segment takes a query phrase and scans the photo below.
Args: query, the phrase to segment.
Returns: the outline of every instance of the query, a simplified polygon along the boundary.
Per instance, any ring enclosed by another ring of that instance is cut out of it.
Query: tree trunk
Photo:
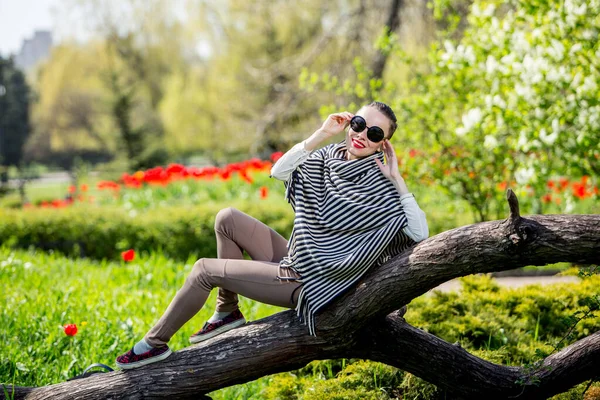
[[[385,34],[388,38],[397,31],[400,25],[400,11],[403,6],[403,0],[393,0],[389,10],[385,27]],[[372,78],[381,80],[389,54],[389,52],[385,50],[379,49],[375,55],[372,65]]]
[[[548,357],[538,366],[530,368],[497,365],[473,356],[463,349],[409,325],[394,311],[414,298],[450,279],[471,274],[505,270],[527,265],[543,265],[557,262],[598,263],[600,259],[600,215],[555,215],[520,217],[516,195],[509,189],[510,217],[505,220],[480,223],[451,230],[432,237],[407,250],[381,267],[372,269],[356,286],[337,299],[317,317],[317,337],[309,336],[306,327],[298,321],[293,311],[287,311],[253,322],[197,345],[178,351],[164,361],[137,369],[94,375],[88,378],[39,388],[15,387],[15,399],[92,399],[123,398],[134,399],[171,397],[180,399],[197,398],[210,391],[253,380],[266,375],[296,369],[315,359],[358,357],[383,362],[410,372],[453,394],[453,398],[492,399],[542,399],[597,376],[600,366],[600,331],[595,333]]]

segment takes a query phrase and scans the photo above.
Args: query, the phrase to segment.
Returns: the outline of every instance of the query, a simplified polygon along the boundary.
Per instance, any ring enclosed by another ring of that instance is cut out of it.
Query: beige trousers
[[[177,293],[165,312],[159,320],[144,337],[147,343],[154,347],[164,346],[176,332],[203,307],[212,289],[219,287],[216,310],[220,312],[230,312],[238,309],[238,294],[260,302],[278,306],[291,308],[295,307],[301,283],[277,278],[281,277],[300,278],[294,271],[279,267],[279,262],[287,253],[287,240],[263,223],[233,208],[227,208],[219,212],[215,220],[215,230],[217,241],[217,259],[202,258],[195,263],[183,286]],[[243,251],[246,251],[252,260],[243,260]]]

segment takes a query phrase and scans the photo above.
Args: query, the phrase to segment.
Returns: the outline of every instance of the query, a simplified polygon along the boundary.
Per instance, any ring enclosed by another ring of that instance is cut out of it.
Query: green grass
[[[195,260],[191,259],[184,263],[177,263],[155,254],[128,264],[74,260],[40,252],[0,250],[0,283],[3,289],[0,293],[0,303],[4,305],[0,320],[0,382],[25,386],[40,386],[60,382],[80,373],[88,365],[99,362],[114,366],[114,359],[138,341],[159,317],[185,279]],[[188,346],[188,336],[195,332],[214,311],[214,290],[205,307],[173,337],[170,345],[175,351]],[[213,398],[250,399],[265,386],[268,378],[237,386],[213,393]],[[241,298],[241,307],[249,320],[255,320],[272,314],[282,309]],[[76,323],[80,331],[73,337],[65,336],[62,325]]]

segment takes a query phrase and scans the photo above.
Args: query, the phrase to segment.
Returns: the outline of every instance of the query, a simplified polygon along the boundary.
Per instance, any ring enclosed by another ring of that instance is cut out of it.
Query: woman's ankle
[[[221,320],[223,319],[233,312],[234,311],[226,311],[218,312],[220,311],[215,311],[213,315],[209,318],[208,322],[211,323],[213,323],[219,320]]]
[[[136,355],[139,355],[145,353],[149,351],[154,347],[145,341],[145,339],[142,339],[134,345],[133,350]]]

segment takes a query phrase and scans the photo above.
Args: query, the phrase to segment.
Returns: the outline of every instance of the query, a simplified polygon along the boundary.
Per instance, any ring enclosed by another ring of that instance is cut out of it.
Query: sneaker
[[[234,311],[224,318],[211,323],[210,322],[206,322],[201,330],[192,335],[189,339],[192,344],[200,342],[211,338],[225,332],[245,324],[247,322],[239,309]]]
[[[166,359],[172,352],[168,346],[157,348],[152,348],[150,351],[137,355],[133,352],[133,348],[126,353],[116,358],[116,364],[119,368],[124,369],[131,369],[139,367]]]

